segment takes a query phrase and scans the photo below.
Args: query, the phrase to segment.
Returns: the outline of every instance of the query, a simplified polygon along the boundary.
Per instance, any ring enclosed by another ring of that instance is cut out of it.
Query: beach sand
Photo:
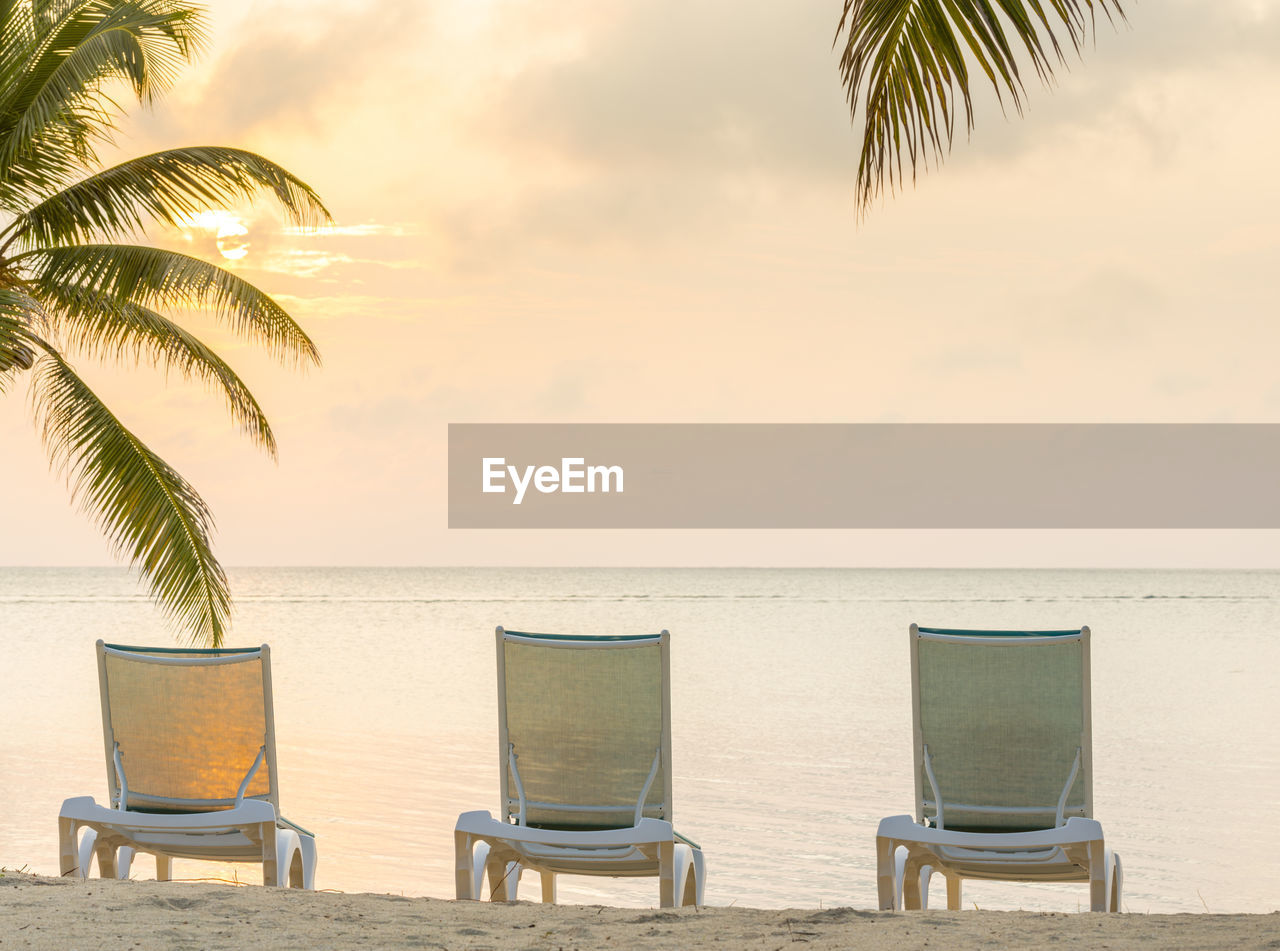
[[[0,948],[67,949],[111,948],[220,949],[306,949],[354,947],[424,949],[588,951],[617,948],[698,949],[923,949],[957,951],[998,948],[1111,949],[1280,949],[1280,912],[1264,915],[1121,915],[975,911],[886,913],[841,908],[770,910],[723,907],[669,911],[523,903],[495,904],[371,894],[317,893],[205,883],[65,880],[8,872],[0,880]]]

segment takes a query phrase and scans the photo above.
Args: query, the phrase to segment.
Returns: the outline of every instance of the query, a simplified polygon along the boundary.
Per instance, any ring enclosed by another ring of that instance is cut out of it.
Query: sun
[[[240,260],[248,254],[250,246],[247,236],[249,232],[243,223],[235,221],[221,225],[216,232],[217,247],[223,257],[232,260]]]
[[[228,212],[220,210],[207,210],[199,213],[182,222],[182,228],[188,232],[200,232],[214,237],[218,251],[223,258],[232,261],[239,261],[248,255],[251,245],[248,228],[240,218]]]

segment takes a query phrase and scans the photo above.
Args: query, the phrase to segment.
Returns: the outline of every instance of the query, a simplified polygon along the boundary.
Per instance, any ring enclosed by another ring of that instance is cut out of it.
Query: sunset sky
[[[301,373],[277,365],[209,323],[194,322],[254,388],[275,427],[282,455],[277,466],[238,435],[216,395],[160,373],[77,365],[130,427],[196,484],[218,517],[217,553],[227,565],[655,564],[1280,566],[1280,532],[449,532],[446,527],[446,427],[449,422],[1133,422],[1280,422],[1279,189],[1275,103],[1280,100],[1280,0],[1130,0],[1128,28],[1106,26],[1051,90],[1032,84],[1027,116],[1003,118],[988,87],[978,89],[977,129],[942,166],[856,221],[853,184],[858,149],[831,47],[840,0],[745,3],[723,0],[278,2],[217,0],[210,49],[165,101],[122,122],[121,157],[176,145],[224,143],[263,152],[314,185],[334,213],[336,227],[305,235],[284,227],[268,202],[150,237],[214,259],[278,296],[320,345],[324,366]],[[108,546],[47,467],[21,386],[0,401],[0,476],[10,503],[0,529],[0,565],[112,564]]]

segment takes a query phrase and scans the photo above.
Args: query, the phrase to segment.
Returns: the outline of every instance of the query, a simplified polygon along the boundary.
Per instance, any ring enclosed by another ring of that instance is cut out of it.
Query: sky
[[[719,564],[1280,567],[1280,532],[900,532],[448,531],[445,428],[449,422],[1280,422],[1280,321],[1276,321],[1280,132],[1272,118],[1280,93],[1280,0],[1130,0],[1128,25],[1099,32],[1049,89],[1031,83],[1025,117],[1003,115],[988,88],[978,88],[975,132],[959,137],[946,163],[857,219],[854,184],[858,149],[832,44],[841,4],[824,2],[421,0],[220,0],[211,9],[211,46],[164,101],[121,120],[119,158],[183,144],[233,144],[273,158],[314,186],[334,214],[335,227],[307,234],[285,226],[267,200],[147,238],[221,263],[278,297],[319,344],[324,365],[304,371],[278,365],[208,320],[188,323],[224,354],[257,394],[275,428],[281,455],[276,464],[238,434],[215,393],[153,370],[75,363],[127,424],[195,484],[217,516],[216,552],[226,565]],[[10,503],[0,526],[0,565],[113,564],[110,549],[47,464],[21,386],[0,400],[0,482]]]

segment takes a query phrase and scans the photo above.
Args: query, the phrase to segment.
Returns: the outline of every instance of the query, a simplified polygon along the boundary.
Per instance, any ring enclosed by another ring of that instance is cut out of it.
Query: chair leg
[[[554,904],[556,901],[556,876],[554,872],[544,871],[540,872],[542,896],[541,903]]]
[[[471,836],[465,832],[455,831],[455,897],[459,900],[478,900],[480,896],[479,881],[476,872],[477,858],[475,854],[478,846],[483,846],[486,856],[488,851],[488,843],[475,843]],[[480,863],[483,868],[483,857]]]
[[[172,857],[170,856],[157,854],[155,857],[156,861],[156,873],[157,881],[170,881],[172,878]]]
[[[1103,912],[1107,911],[1109,878],[1107,864],[1107,852],[1101,839],[1088,842],[1091,912]]]
[[[504,861],[502,857],[490,852],[486,860],[485,865],[490,888],[490,901],[517,901],[519,880],[522,870],[517,862]]]
[[[694,905],[705,906],[705,890],[706,874],[705,859],[701,849],[692,849],[692,856],[693,868],[691,873],[695,879]]]
[[[665,841],[658,844],[659,860],[660,900],[660,908],[671,908],[676,906],[675,889],[675,841]]]
[[[116,878],[116,847],[98,842],[95,847],[95,852],[100,878]]]
[[[947,890],[947,904],[948,910],[960,910],[962,906],[962,880],[958,875],[950,874],[945,875]]]
[[[279,886],[277,851],[277,829],[274,822],[261,824],[259,833],[261,837],[263,880],[264,886]]]
[[[918,906],[918,910],[927,910],[929,906],[930,889],[934,870],[932,865],[925,864],[920,867],[919,875],[920,889],[920,902]]]
[[[301,848],[294,852],[288,868],[288,887],[293,888],[300,889],[305,887],[304,861],[301,849]]]
[[[892,839],[877,837],[876,841],[877,859],[877,880],[879,910],[895,910],[898,903],[898,885],[897,878],[898,850],[895,843]]]
[[[685,880],[680,899],[681,906],[696,906],[700,905],[701,879],[702,870],[696,857],[701,853],[690,849],[689,866],[685,874]]]
[[[904,910],[922,910],[922,889],[922,861],[909,855],[904,865],[902,887],[902,905]],[[924,885],[927,889],[927,881]]]
[[[484,869],[485,859],[489,857],[489,842],[477,842],[465,832],[453,832],[453,894],[459,901],[480,901],[480,885],[484,880]]]
[[[92,847],[82,850],[77,843],[77,823],[73,820],[60,817],[58,821],[59,835],[60,875],[65,876],[77,875],[82,879],[87,877],[87,866]],[[86,830],[84,839],[88,842],[96,838],[96,831]]]
[[[697,860],[695,850],[685,842],[676,842],[673,849],[673,896],[680,906],[696,905],[698,901],[699,887],[699,878],[701,867]]]
[[[1110,853],[1108,866],[1111,882],[1109,891],[1110,897],[1110,904],[1109,911],[1118,913],[1122,910],[1123,888],[1123,876],[1122,865],[1118,854]]]
[[[136,854],[136,850],[129,846],[119,846],[115,856],[116,862],[115,877],[120,880],[127,880],[130,874],[132,862]]]
[[[301,888],[308,890],[315,890],[315,875],[318,858],[315,838],[313,836],[299,835],[299,854],[301,861]]]

